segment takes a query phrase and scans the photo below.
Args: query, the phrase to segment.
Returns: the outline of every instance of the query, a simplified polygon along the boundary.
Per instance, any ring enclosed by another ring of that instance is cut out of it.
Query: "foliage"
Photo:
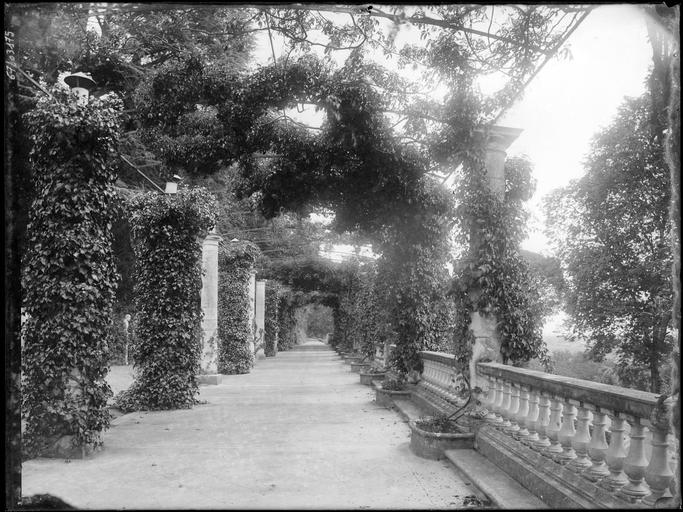
[[[276,355],[278,350],[279,326],[279,311],[278,304],[282,292],[282,288],[279,282],[272,280],[267,280],[265,292],[265,310],[264,325],[265,346],[264,351],[265,355],[271,357]]]
[[[398,378],[393,377],[385,378],[382,383],[381,386],[382,389],[388,391],[402,391],[406,389],[406,384],[404,379],[399,376]]]
[[[111,391],[105,379],[107,372],[107,346],[117,277],[113,259],[111,223],[113,212],[115,174],[110,164],[118,143],[121,101],[112,95],[78,106],[68,90],[56,87],[51,90],[52,96],[42,96],[34,109],[26,115],[32,147],[30,156],[37,194],[30,211],[27,248],[22,270],[25,312],[30,316],[24,326],[23,373],[23,413],[25,417],[24,449],[28,457],[48,453],[62,436],[71,436],[74,447],[95,447],[102,444],[101,432],[109,426],[109,415],[106,403]]]
[[[312,337],[323,338],[329,333],[333,333],[334,329],[332,314],[332,310],[328,307],[320,304],[314,304],[309,306],[308,311],[307,334]]]
[[[660,386],[659,367],[672,349],[670,326],[672,309],[670,223],[668,212],[671,191],[669,170],[665,164],[662,134],[652,130],[649,99],[647,94],[640,98],[627,100],[622,106],[614,122],[595,136],[586,163],[586,174],[551,196],[546,205],[550,235],[568,278],[567,294],[567,312],[571,317],[575,334],[588,342],[591,356],[598,361],[614,350],[620,361],[620,369],[646,364],[650,370],[650,391],[659,392]],[[629,383],[625,372],[622,380]]]
[[[281,295],[278,307],[278,312],[279,326],[278,351],[284,351],[289,350],[297,344],[295,311],[298,306],[296,295],[290,291]]]
[[[416,423],[417,427],[427,432],[442,433],[461,433],[462,431],[457,425],[455,421],[450,420],[446,415],[439,415],[428,418],[421,418]]]
[[[123,410],[159,410],[191,407],[195,403],[198,386],[196,379],[199,368],[201,349],[201,245],[198,241],[214,224],[215,201],[204,189],[179,189],[177,194],[146,193],[134,196],[130,201],[130,220],[136,257],[135,309],[137,318],[136,337],[133,354],[137,371],[136,378],[131,387],[116,397],[117,405]]]
[[[497,198],[488,186],[482,159],[473,154],[456,192],[458,227],[458,237],[463,242],[470,241],[470,254],[458,262],[454,274],[452,292],[457,304],[456,359],[461,367],[465,368],[470,358],[474,337],[469,327],[472,313],[476,311],[483,315],[494,315],[497,321],[497,334],[500,339],[503,362],[522,363],[538,355],[547,361],[546,350],[541,333],[541,312],[539,296],[531,280],[528,265],[520,255],[519,245],[525,233],[526,214],[522,204],[532,196],[535,185],[531,177],[531,164],[523,158],[508,159],[505,164],[505,190],[503,198]]]
[[[225,374],[240,374],[249,373],[254,363],[254,355],[249,344],[253,337],[253,333],[249,318],[250,304],[249,289],[250,277],[253,270],[253,265],[259,249],[249,242],[231,242],[219,249],[218,318],[218,329],[219,347],[217,364],[219,372]]]
[[[540,295],[539,300],[542,310],[542,315],[544,318],[557,313],[561,310],[563,296],[566,284],[562,271],[561,263],[558,258],[550,256],[546,256],[533,252],[524,250],[520,250],[520,254],[528,265],[530,277],[534,286],[538,291]]]
[[[378,261],[377,292],[382,299],[381,308],[386,311],[386,317],[379,323],[387,326],[389,339],[395,342],[396,348],[392,353],[392,363],[398,372],[407,373],[414,370],[421,371],[420,350],[447,348],[452,335],[453,321],[453,311],[451,300],[446,296],[448,275],[446,264],[450,257],[451,244],[449,235],[454,213],[451,195],[446,189],[423,177],[415,190],[416,198],[404,207],[402,214],[391,227],[385,230],[381,256]]]

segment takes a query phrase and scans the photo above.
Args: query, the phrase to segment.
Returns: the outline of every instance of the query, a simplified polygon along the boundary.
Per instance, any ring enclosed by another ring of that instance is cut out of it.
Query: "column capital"
[[[207,236],[204,239],[205,242],[214,242],[218,243],[224,239],[217,233],[213,232],[209,232]]]
[[[486,142],[486,149],[489,150],[505,152],[519,136],[523,131],[523,129],[496,125],[488,127],[488,136]],[[485,133],[483,130],[482,135]]]

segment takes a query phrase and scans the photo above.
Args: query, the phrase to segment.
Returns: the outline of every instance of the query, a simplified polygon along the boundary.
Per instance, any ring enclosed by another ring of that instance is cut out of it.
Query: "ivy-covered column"
[[[23,445],[25,456],[81,457],[102,444],[101,434],[109,425],[108,399],[112,392],[105,379],[108,370],[107,345],[117,278],[112,249],[112,221],[116,174],[110,162],[117,148],[121,101],[113,96],[92,99],[84,105],[78,105],[65,89],[54,87],[52,95],[39,98],[35,109],[26,115],[32,143],[30,158],[35,180],[36,197],[30,209],[24,265],[22,271],[23,306],[26,317],[22,327],[23,355],[22,411],[25,422]]]
[[[505,169],[506,151],[521,133],[521,129],[498,126],[492,126],[489,131],[486,145],[485,162],[486,180],[490,191],[497,200],[503,201],[505,196]],[[501,343],[496,331],[497,318],[492,314],[482,315],[478,310],[471,313],[471,321],[470,328],[475,336],[469,366],[471,384],[472,388],[478,387],[485,389],[486,379],[479,379],[476,374],[476,364],[479,360],[487,358],[498,362],[502,361],[501,348]],[[480,241],[480,233],[475,231],[471,235],[471,250],[475,252]]]
[[[198,391],[197,375],[200,369],[201,347],[201,330],[202,244],[196,237],[206,232],[215,225],[215,199],[205,189],[196,188],[172,194],[145,193],[134,196],[130,201],[132,235],[136,259],[134,295],[137,315],[136,342],[132,349],[136,365],[136,378],[130,388],[117,396],[117,404],[123,410],[158,410],[188,408],[195,404]]]
[[[202,347],[201,370],[203,374],[217,374],[217,342],[218,302],[218,248],[222,238],[212,230],[204,240],[202,246],[202,260],[203,274],[201,296],[201,303],[203,315],[202,322],[203,339]]]
[[[251,285],[254,276],[253,269],[254,262],[259,250],[257,246],[249,242],[242,242],[234,241],[220,248],[218,261],[219,267],[218,294],[218,371],[222,374],[244,374],[249,373],[254,364],[253,341],[253,289]]]
[[[279,307],[280,296],[282,292],[280,283],[273,280],[266,280],[265,301],[264,334],[264,352],[266,357],[272,357],[276,355],[278,350],[279,330]]]

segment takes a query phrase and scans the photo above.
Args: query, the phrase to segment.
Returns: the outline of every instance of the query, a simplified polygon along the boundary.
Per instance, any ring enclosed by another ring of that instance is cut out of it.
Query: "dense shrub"
[[[291,290],[281,295],[278,306],[278,318],[279,324],[278,351],[284,351],[289,350],[297,344],[296,329],[296,323],[295,312],[298,305],[295,294]]]
[[[265,306],[264,331],[265,345],[264,352],[266,356],[271,357],[276,355],[278,350],[279,326],[279,310],[278,305],[281,293],[281,285],[277,281],[271,280],[266,281],[265,300]]]
[[[132,234],[136,259],[135,309],[137,313],[134,354],[137,371],[136,379],[130,388],[116,397],[117,405],[124,410],[147,410],[188,408],[195,404],[198,391],[196,376],[199,370],[201,347],[201,314],[200,291],[202,286],[201,247],[199,240],[214,223],[215,200],[203,189],[196,188],[172,194],[145,193],[134,196],[130,202]]]
[[[218,359],[217,363],[218,371],[223,374],[240,374],[249,373],[254,363],[254,355],[248,343],[253,340],[253,333],[249,318],[249,282],[255,259],[258,253],[258,248],[250,242],[232,242],[227,246],[222,246],[219,251],[218,312]]]
[[[78,447],[86,451],[101,444],[101,432],[109,426],[109,414],[106,404],[111,391],[105,379],[107,372],[107,347],[117,278],[111,244],[111,225],[113,213],[115,172],[109,163],[117,147],[121,101],[114,97],[95,98],[83,106],[77,105],[66,89],[53,88],[54,98],[45,96],[40,98],[35,109],[26,115],[32,144],[30,157],[35,180],[36,197],[30,209],[25,258],[22,272],[23,306],[29,317],[24,326],[22,410],[26,423],[23,439],[26,456],[61,454]]]

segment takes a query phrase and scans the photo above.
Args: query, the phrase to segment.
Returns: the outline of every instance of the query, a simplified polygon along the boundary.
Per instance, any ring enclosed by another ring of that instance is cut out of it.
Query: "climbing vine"
[[[121,101],[114,95],[91,99],[86,105],[78,105],[67,89],[53,87],[50,94],[40,97],[35,109],[25,115],[32,145],[30,160],[34,173],[36,196],[29,214],[27,249],[22,272],[23,306],[28,317],[23,327],[23,364],[22,411],[26,424],[23,440],[25,456],[47,455],[70,456],[90,450],[102,444],[101,432],[110,426],[107,402],[111,390],[105,379],[108,369],[107,341],[109,336],[117,276],[111,245],[115,174],[111,162],[118,145]]]
[[[508,159],[505,164],[505,189],[503,198],[496,197],[489,188],[485,169],[481,159],[472,156],[456,192],[459,241],[470,246],[469,254],[456,263],[452,292],[456,305],[455,351],[456,359],[464,369],[470,358],[474,337],[470,329],[471,315],[475,311],[485,315],[494,315],[497,321],[497,332],[501,345],[501,353],[504,363],[523,363],[536,356],[547,362],[547,352],[542,339],[541,311],[538,291],[533,285],[527,262],[520,256],[519,246],[525,234],[526,212],[523,205],[532,195],[535,187],[529,162],[523,158]]]
[[[229,245],[223,246],[219,249],[218,312],[218,332],[219,344],[217,367],[219,372],[223,374],[242,374],[249,373],[254,363],[254,355],[249,344],[253,337],[249,316],[250,301],[249,294],[249,282],[254,263],[259,250],[255,245],[249,242],[230,242]]]
[[[282,292],[280,283],[273,280],[267,280],[265,292],[265,311],[264,326],[265,346],[264,351],[265,355],[271,357],[276,355],[278,350],[279,320],[279,312],[278,303]]]
[[[202,284],[201,245],[198,241],[215,223],[215,200],[203,189],[182,189],[176,194],[145,193],[134,196],[130,201],[131,223],[136,262],[135,306],[137,314],[136,334],[132,352],[137,370],[136,378],[131,387],[116,397],[117,405],[124,410],[150,410],[188,408],[195,404],[198,387],[196,379],[199,369],[201,350],[201,313],[200,293]]]

